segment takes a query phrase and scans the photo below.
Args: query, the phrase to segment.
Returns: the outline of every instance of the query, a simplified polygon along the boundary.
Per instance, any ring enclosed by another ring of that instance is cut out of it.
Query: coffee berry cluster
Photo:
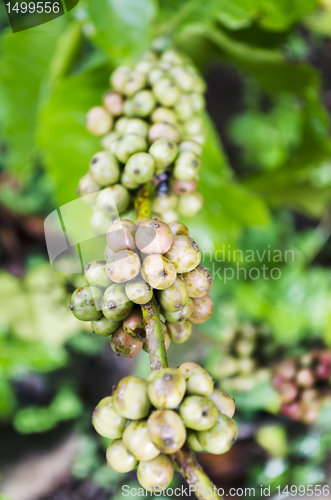
[[[205,107],[204,96],[205,84],[202,78],[186,56],[172,49],[163,52],[149,51],[132,67],[120,66],[112,74],[110,78],[111,89],[103,97],[102,106],[95,106],[87,113],[86,126],[90,133],[102,137],[101,144],[103,150],[96,153],[91,159],[88,173],[81,178],[77,193],[93,206],[94,212],[91,219],[92,229],[98,234],[104,232],[116,208],[121,215],[130,205],[130,193],[146,182],[152,182],[156,187],[152,209],[154,213],[165,222],[172,222],[178,220],[178,215],[193,217],[201,210],[203,203],[202,196],[196,189],[201,163],[202,148],[204,140],[204,126],[201,114]]]
[[[269,329],[262,325],[258,326],[248,323],[244,324],[225,328],[222,333],[221,354],[216,351],[212,353],[208,364],[208,368],[216,379],[222,381],[222,385],[226,390],[240,392],[244,392],[252,390],[259,383],[269,381],[271,377],[271,373],[270,364],[274,356],[276,347],[271,333]]]
[[[176,369],[168,368],[152,371],[145,380],[135,376],[129,376],[121,380],[114,390],[113,395],[105,398],[100,402],[93,413],[92,422],[97,432],[104,437],[113,439],[107,450],[106,456],[108,464],[115,470],[122,473],[128,472],[137,467],[137,478],[143,488],[150,491],[166,488],[171,482],[174,472],[173,466],[169,456],[181,449],[186,441],[194,451],[206,451],[213,454],[222,454],[227,452],[235,442],[238,434],[237,426],[232,419],[235,412],[235,403],[232,397],[224,391],[214,388],[212,376],[198,364],[187,361]]]
[[[281,400],[281,413],[295,421],[301,421],[309,425],[317,420],[323,402],[331,397],[331,351],[326,349],[320,350],[317,349],[306,353],[296,358],[290,358],[281,362],[276,366],[272,380],[273,385],[280,394]]]
[[[76,290],[72,295],[70,309],[77,318],[83,321],[91,321],[92,330],[97,334],[103,336],[111,336],[111,346],[116,353],[126,357],[135,356],[143,348],[147,351],[146,336],[142,314],[139,306],[143,305],[150,301],[154,294],[160,308],[165,344],[169,346],[171,340],[176,343],[184,343],[192,334],[192,323],[202,323],[208,320],[213,311],[213,302],[208,294],[212,286],[212,277],[204,266],[200,265],[201,253],[196,242],[190,238],[188,229],[184,224],[176,222],[167,224],[154,217],[142,219],[136,224],[125,218],[117,219],[111,222],[106,233],[107,244],[105,252],[106,260],[93,261],[86,265],[84,273],[87,285]]]

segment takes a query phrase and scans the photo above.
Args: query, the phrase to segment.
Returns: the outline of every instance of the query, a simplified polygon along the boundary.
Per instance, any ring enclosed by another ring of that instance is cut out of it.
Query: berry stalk
[[[151,218],[151,203],[152,187],[149,181],[142,186],[137,195],[135,199],[135,209],[137,221],[138,221],[144,218]]]
[[[151,370],[157,370],[168,366],[166,350],[164,340],[157,303],[154,296],[151,301],[141,306],[145,328],[150,361]]]

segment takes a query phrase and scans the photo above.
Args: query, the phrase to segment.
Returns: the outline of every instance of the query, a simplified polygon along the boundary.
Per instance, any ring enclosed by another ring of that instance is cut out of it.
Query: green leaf
[[[285,30],[300,19],[306,14],[313,10],[317,4],[317,0],[291,0],[290,2],[287,0],[262,0],[261,3],[263,10],[263,15],[260,22],[263,27],[267,29],[279,31]]]

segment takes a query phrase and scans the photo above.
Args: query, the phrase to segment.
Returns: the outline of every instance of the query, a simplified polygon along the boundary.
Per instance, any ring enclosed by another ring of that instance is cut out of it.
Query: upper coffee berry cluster
[[[230,395],[221,390],[215,389],[211,375],[196,363],[186,362],[176,369],[168,368],[152,371],[145,380],[131,375],[121,380],[111,396],[103,399],[95,409],[92,419],[96,431],[101,435],[115,440],[108,447],[106,456],[109,465],[118,472],[128,472],[138,466],[137,477],[142,487],[149,491],[162,490],[170,484],[174,473],[171,461],[167,456],[181,449],[186,440],[194,451],[206,451],[213,454],[222,454],[227,452],[235,442],[238,434],[237,427],[232,418],[235,412],[235,402]]]
[[[163,318],[166,323],[162,325],[166,343],[169,347],[170,339],[177,343],[184,343],[192,334],[192,323],[202,323],[208,320],[213,311],[213,302],[208,294],[212,286],[212,279],[207,269],[200,265],[201,253],[195,241],[189,237],[189,231],[185,225],[178,222],[167,224],[155,218],[141,219],[137,225],[128,219],[122,218],[111,222],[106,235],[107,243],[105,254],[107,261],[94,261],[85,266],[85,278],[88,285],[73,292],[70,309],[79,320],[90,321],[94,332],[103,336],[112,335],[111,344],[114,351],[125,357],[131,357],[137,354],[143,347],[147,350],[145,330],[141,312],[138,308],[133,309],[134,304],[143,305],[151,300],[155,291]]]
[[[276,366],[274,376],[272,381],[274,386],[280,394],[282,403],[281,413],[296,421],[301,421],[307,424],[311,424],[317,420],[321,406],[327,397],[330,401],[331,395],[331,350],[316,350],[318,349],[306,353],[298,358],[291,358],[281,362]]]
[[[103,137],[101,142],[104,150],[97,153],[92,157],[88,173],[79,181],[78,192],[80,196],[95,193],[90,202],[95,207],[91,222],[92,228],[100,234],[110,221],[109,211],[113,211],[113,203],[108,200],[114,196],[118,212],[121,213],[128,208],[130,201],[130,190],[135,190],[143,183],[151,181],[157,188],[152,208],[153,212],[165,222],[172,222],[178,220],[178,214],[192,217],[199,212],[203,204],[202,196],[196,190],[201,162],[202,148],[204,140],[204,126],[201,114],[205,107],[203,93],[205,89],[204,81],[187,57],[175,50],[167,50],[160,54],[150,50],[133,67],[119,66],[110,77],[111,89],[103,97],[103,105],[94,107],[87,113],[86,127],[92,134]]]

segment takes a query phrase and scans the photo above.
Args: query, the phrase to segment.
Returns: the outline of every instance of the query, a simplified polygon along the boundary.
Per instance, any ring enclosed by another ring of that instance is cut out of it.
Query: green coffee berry
[[[111,258],[114,253],[109,247],[107,244],[104,251],[104,256],[106,261],[110,258]]]
[[[166,61],[174,65],[182,65],[185,61],[183,55],[174,49],[168,49],[162,54],[161,59],[161,60]]]
[[[193,451],[198,452],[203,451],[203,447],[200,444],[197,437],[197,432],[192,430],[193,429],[187,429],[187,442],[190,447]]]
[[[172,190],[178,195],[181,196],[185,196],[190,194],[196,190],[197,182],[196,180],[187,181],[179,180],[173,180],[171,183]]]
[[[147,391],[148,387],[148,383],[140,377],[130,376],[122,379],[117,386],[113,394],[114,408],[120,415],[131,420],[139,420],[145,418],[150,413],[151,404],[149,400]]]
[[[177,221],[178,217],[178,213],[174,210],[168,210],[162,213],[162,221],[168,224],[168,223]]]
[[[102,313],[100,309],[100,303],[103,293],[102,289],[95,286],[89,286],[87,285],[77,289],[72,295],[71,300],[70,309],[76,318],[82,321],[92,321],[97,319],[101,317]]]
[[[178,222],[172,222],[168,224],[168,225],[174,237],[182,235],[189,236],[189,231],[187,227],[182,223]]]
[[[128,335],[126,333],[123,328],[119,328],[112,336],[110,341],[112,350],[117,354],[123,357],[131,358],[135,356],[139,353],[143,346],[143,342],[135,339]]]
[[[148,74],[153,67],[153,61],[145,60],[141,60],[136,64],[135,69],[137,71],[144,74]]]
[[[182,320],[184,321],[173,323],[168,323],[167,325],[170,337],[173,342],[181,344],[182,343],[186,342],[190,337],[191,336],[193,327],[191,322],[186,320]],[[175,314],[177,313],[172,313]]]
[[[187,289],[190,297],[194,298],[198,298],[208,294],[212,287],[213,282],[210,274],[207,268],[199,264],[197,267],[188,273],[183,276],[185,283]]]
[[[235,342],[234,347],[234,351],[240,356],[244,357],[248,357],[252,355],[256,347],[256,343],[253,339],[241,338],[240,338]]]
[[[138,277],[136,279],[129,282],[126,285],[125,291],[128,298],[133,302],[137,304],[145,304],[151,300],[153,295],[153,291],[148,283],[144,280]]]
[[[201,368],[202,367],[198,364],[194,362],[185,362],[176,369],[186,378],[187,381],[188,374],[197,368]]]
[[[111,320],[118,321],[124,320],[127,316],[128,317],[133,307],[133,303],[127,299],[125,294],[121,285],[112,285],[106,289],[103,296],[102,305],[102,312],[106,318]]]
[[[178,212],[182,215],[188,217],[193,217],[198,214],[201,210],[203,206],[204,201],[202,195],[197,191],[194,192],[184,197],[179,198],[177,208]]]
[[[165,254],[170,248],[173,241],[173,237],[168,225],[158,220],[150,219],[139,221],[135,239],[136,247],[142,252],[146,254],[156,254],[154,253]]]
[[[167,192],[167,193],[155,197],[153,201],[152,208],[153,212],[160,214],[162,214],[167,211],[175,208],[177,204],[177,196],[173,193],[171,193]]]
[[[168,139],[162,138],[154,141],[149,150],[150,155],[154,158],[156,166],[157,173],[160,173],[166,169],[166,167],[170,165],[175,159],[177,155],[178,151],[178,147],[175,141],[170,140]]]
[[[174,265],[177,272],[180,273],[186,273],[192,271],[200,263],[201,257],[201,253],[197,244],[194,240],[187,236],[184,235],[174,236],[172,245],[169,251],[165,255]]]
[[[128,73],[127,77],[124,82],[121,91],[123,94],[130,97],[131,96],[137,92],[145,87],[146,81],[146,76],[141,73],[137,71],[130,71],[130,73]]]
[[[122,117],[118,119],[115,124],[115,131],[117,132],[118,136],[122,135],[126,133],[126,128],[129,122],[133,121],[132,120],[126,117]],[[140,133],[139,135],[141,135]]]
[[[198,113],[204,110],[205,108],[205,100],[203,96],[200,92],[193,92],[189,94],[189,96],[193,110],[193,111]]]
[[[151,440],[148,433],[147,420],[140,421],[131,421],[125,429],[123,436],[123,443],[125,447],[137,460],[142,461],[149,461],[157,457],[160,453]]]
[[[141,271],[143,279],[153,288],[159,290],[163,290],[169,287],[173,284],[175,280],[177,275],[174,267],[163,255],[159,254],[151,254],[146,257],[143,262]]]
[[[157,297],[160,304],[162,308],[166,311],[175,312],[183,309],[189,298],[188,292],[184,283],[183,279],[177,276],[174,282],[171,286],[166,289],[157,292]]]
[[[113,116],[119,116],[122,114],[123,110],[123,97],[118,93],[113,91],[109,91],[104,94],[103,99],[103,104],[106,110]]]
[[[195,80],[194,76],[189,70],[187,66],[172,66],[174,67],[170,68],[169,73],[172,77],[180,89],[186,91],[190,91],[194,90],[194,86]]]
[[[105,186],[113,184],[117,182],[120,174],[119,167],[117,160],[113,154],[103,151],[95,154],[92,158],[90,162],[89,170],[92,176],[97,183],[101,186]]]
[[[186,139],[186,140],[180,143],[179,146],[179,152],[190,151],[194,153],[199,157],[203,156],[202,155],[202,151],[203,151],[201,144],[191,139]]]
[[[145,328],[142,315],[140,308],[136,307],[132,311],[130,315],[123,321],[123,328],[126,334],[134,339],[144,341],[146,336]]]
[[[91,326],[93,333],[94,333],[100,336],[105,337],[112,335],[120,327],[121,323],[120,321],[116,321],[107,319],[107,318],[103,316],[97,320],[91,321]]]
[[[160,79],[164,77],[165,77],[165,71],[162,69],[156,66],[154,66],[149,72],[147,76],[148,80],[148,83],[152,86]]]
[[[191,317],[193,310],[193,303],[191,298],[189,298],[187,302],[183,308],[175,312],[171,312],[166,310],[163,310],[163,314],[168,323],[179,323],[184,321]]]
[[[207,430],[211,428],[215,423],[217,419],[218,415],[218,410],[216,406],[209,398],[198,396],[193,395],[185,398],[179,408],[179,413],[186,426],[187,427],[197,431]]]
[[[116,184],[111,187],[101,190],[99,193],[96,200],[96,207],[100,210],[104,211],[105,213],[114,214],[123,212],[129,205],[130,199],[127,189],[120,184]]]
[[[120,218],[110,222],[107,232],[106,236],[107,244],[112,251],[112,255],[115,253],[126,249],[134,251],[136,249],[135,242],[135,237],[137,226],[133,222],[126,218]]]
[[[113,441],[108,447],[106,454],[106,458],[109,466],[117,472],[124,473],[130,472],[132,470],[138,465],[138,462],[131,453],[126,450],[121,439]]]
[[[147,461],[141,461],[138,466],[137,477],[140,484],[145,490],[158,492],[168,487],[173,479],[174,472],[171,460],[165,455],[161,454],[154,459]]]
[[[213,401],[219,412],[220,412],[230,418],[232,418],[235,412],[235,402],[233,398],[227,393],[224,391],[217,389],[215,389],[209,397],[209,399]]]
[[[199,366],[195,368],[190,370],[183,374],[183,368],[179,367],[178,369],[183,375],[186,380],[187,386],[187,393],[189,394],[207,397],[211,395],[214,389],[214,384],[212,376],[206,370]]]
[[[131,133],[140,135],[145,138],[146,138],[148,134],[149,126],[147,122],[141,119],[137,118],[131,118],[133,119],[128,119],[125,125],[124,129],[122,133],[128,134],[132,134]]]
[[[103,148],[111,153],[113,153],[113,146],[118,138],[119,136],[119,134],[115,131],[108,134],[101,139],[101,144]]]
[[[189,318],[192,323],[198,324],[203,323],[209,319],[213,312],[214,307],[213,302],[210,296],[206,295],[198,298],[191,299],[193,300],[193,312],[190,318]]]
[[[185,122],[184,127],[184,132],[185,136],[192,136],[203,135],[204,133],[205,127],[202,118],[196,116]]]
[[[236,425],[233,420],[229,418],[221,413],[219,413],[218,416],[217,421],[214,426],[207,430],[201,431],[197,433],[198,440],[202,447],[208,452],[214,454],[221,454],[225,453],[229,450],[236,440],[238,435],[238,430]]]
[[[150,414],[148,421],[148,430],[151,440],[159,450],[163,453],[169,454],[174,453],[182,447],[186,439],[186,430],[184,425],[178,414],[171,410],[158,410]]]
[[[177,116],[175,112],[171,109],[162,107],[157,107],[153,112],[151,116],[151,121],[154,123],[166,122],[172,124],[177,124]]]
[[[105,234],[108,228],[110,220],[110,215],[108,215],[103,211],[99,210],[95,210],[90,219],[90,226],[93,232],[98,235]]]
[[[86,127],[88,131],[92,134],[97,136],[101,136],[107,134],[111,129],[113,124],[113,120],[111,116],[103,107],[99,106],[95,106],[89,110],[86,116]]]
[[[94,204],[99,191],[101,187],[96,182],[90,174],[86,174],[80,179],[77,190],[77,194],[81,197],[83,202],[90,205]]]
[[[94,260],[85,266],[84,271],[84,277],[86,282],[90,285],[94,285],[102,288],[106,288],[111,285],[111,281],[107,276],[105,272],[105,268],[106,262],[103,260]]]
[[[148,90],[141,90],[134,95],[132,99],[132,103],[133,115],[143,117],[150,115],[154,109],[156,104],[155,98],[152,92]]]
[[[200,165],[201,167],[201,162],[198,156],[194,153],[190,151],[182,151],[176,160],[174,169],[173,174],[175,179],[183,181],[189,181],[196,180],[199,173]]]
[[[113,397],[111,396],[103,399],[99,402],[94,411],[92,417],[92,423],[95,429],[101,436],[112,439],[118,439],[122,437],[127,421],[127,419],[122,417],[114,410],[113,403]]]
[[[180,90],[173,80],[167,77],[161,77],[154,83],[153,88],[153,92],[157,101],[163,106],[173,106],[178,101],[181,94]]]
[[[147,150],[147,143],[144,137],[140,135],[136,134],[126,134],[118,138],[116,142],[115,151],[115,155],[120,162],[126,163],[131,155],[138,152],[143,152]]]
[[[153,406],[158,409],[175,409],[181,402],[184,396],[186,389],[186,383],[184,378],[176,369],[170,368],[166,368],[157,370],[157,373],[148,386],[148,396]]]
[[[106,273],[110,280],[116,283],[124,283],[134,278],[139,274],[140,270],[140,259],[138,255],[134,252],[126,249],[127,250],[122,250],[114,254],[107,262],[105,269]]]
[[[121,93],[125,82],[128,76],[131,71],[130,67],[123,66],[119,66],[112,74],[110,78],[110,82],[114,89]]]
[[[153,157],[148,153],[141,152],[132,155],[128,160],[125,166],[125,173],[134,181],[140,184],[150,181],[153,177],[155,169],[155,161]]]
[[[121,180],[121,184],[126,188],[129,190],[136,190],[140,185],[140,184],[134,181],[127,175],[125,171],[122,173]]]
[[[164,138],[177,143],[180,141],[180,133],[179,129],[175,124],[165,123],[155,123],[149,128],[148,138],[150,143],[154,143],[156,140]]]
[[[174,107],[175,110],[178,118],[180,121],[184,121],[190,119],[193,115],[194,114],[193,103],[189,96],[186,94],[182,94]]]

